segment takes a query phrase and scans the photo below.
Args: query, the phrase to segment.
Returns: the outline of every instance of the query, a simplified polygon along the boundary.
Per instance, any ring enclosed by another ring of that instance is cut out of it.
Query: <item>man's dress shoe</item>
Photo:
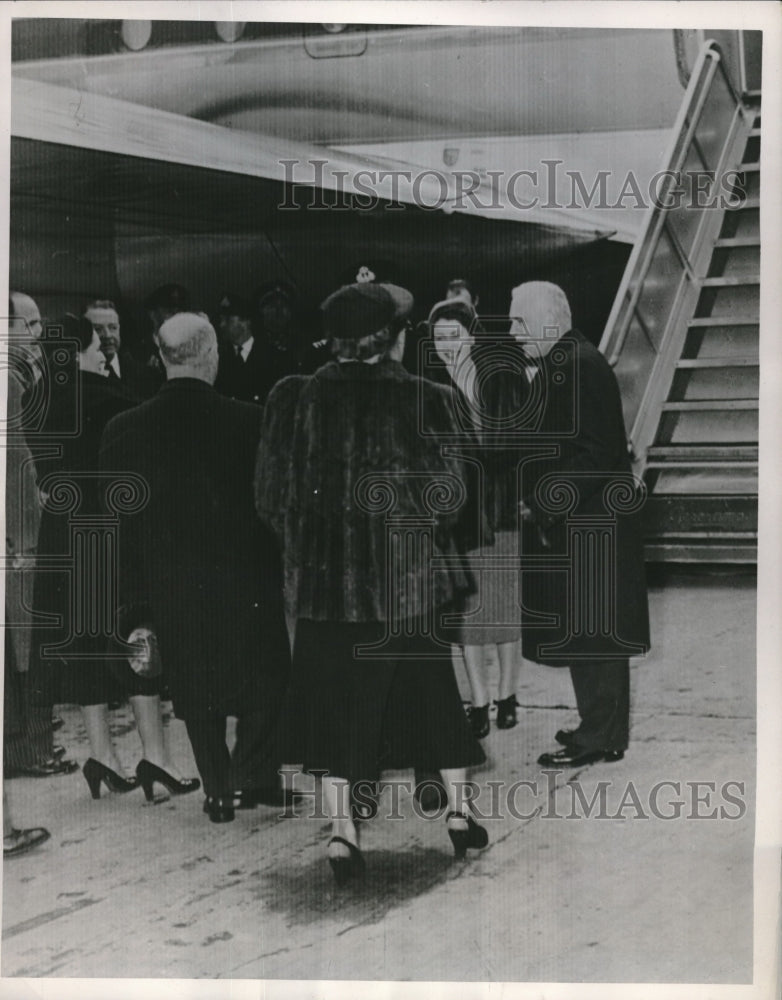
[[[3,857],[7,858],[24,854],[48,840],[52,835],[44,828],[12,829],[8,835],[4,837],[4,844]]]
[[[574,743],[576,736],[576,730],[570,730],[560,729],[555,734],[555,739],[561,746],[568,747]]]
[[[71,760],[53,757],[38,764],[32,765],[26,767],[13,769],[7,776],[10,777],[35,777],[42,778],[54,776],[70,774],[78,770],[78,764]]]
[[[538,759],[538,764],[551,767],[577,767],[599,762],[615,762],[624,758],[624,751],[601,750],[586,750],[572,745],[561,750],[542,754]]]
[[[216,823],[225,823],[233,821],[235,817],[234,810],[234,802],[233,798],[224,798],[208,796],[205,800],[203,808],[204,812],[208,815],[211,822]]]

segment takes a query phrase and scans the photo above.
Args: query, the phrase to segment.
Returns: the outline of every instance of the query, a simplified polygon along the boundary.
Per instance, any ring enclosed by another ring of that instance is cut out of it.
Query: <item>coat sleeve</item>
[[[35,552],[37,544],[41,513],[40,509],[33,456],[23,434],[18,431],[6,437],[6,552],[18,555]],[[11,368],[8,377],[8,413],[15,413],[21,411],[23,388]]]
[[[256,457],[254,486],[256,510],[260,518],[272,527],[279,540],[283,539],[284,516],[290,505],[292,481],[295,470],[292,464],[292,453],[297,403],[306,378],[301,376],[291,376],[282,380],[272,389],[265,406],[259,444]]]
[[[456,418],[457,411],[454,390],[436,386],[432,394],[432,403],[429,409],[431,424],[440,434],[437,442],[438,456],[432,458],[433,465],[457,477],[464,490],[464,500],[459,509],[452,514],[442,515],[438,520],[438,534],[450,533],[458,551],[465,553],[479,548],[481,544],[491,544],[494,537],[485,513],[481,485],[480,468],[469,456],[478,461],[480,454],[478,438],[471,427],[464,426]],[[443,537],[439,539],[441,547],[447,547]]]
[[[148,590],[147,559],[149,543],[145,526],[144,510],[118,515],[117,548],[117,634],[125,637],[136,627],[142,625],[154,629],[154,618],[151,599]],[[102,481],[107,488],[113,476],[119,477],[128,472],[144,475],[127,444],[127,431],[123,413],[108,422],[101,438],[98,463]],[[105,490],[101,489],[101,498],[104,509],[108,509],[105,503]]]
[[[591,358],[578,366],[577,393],[575,409],[575,433],[559,440],[560,453],[558,458],[545,463],[544,476],[560,476],[575,489],[580,507],[606,486],[606,476],[612,473],[620,474],[627,462],[625,433],[618,387],[613,373],[602,358]],[[534,493],[524,498],[533,515],[533,521],[544,527],[555,523],[564,516],[543,510]]]

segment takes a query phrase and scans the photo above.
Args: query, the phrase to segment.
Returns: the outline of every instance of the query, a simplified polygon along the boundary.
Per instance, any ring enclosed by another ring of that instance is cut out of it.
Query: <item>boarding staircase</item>
[[[625,271],[600,347],[619,379],[635,470],[647,485],[646,553],[648,561],[730,563],[755,563],[757,550],[759,342],[759,269],[760,95],[737,87],[715,42],[707,42],[698,56],[674,130],[666,166],[672,172],[646,219]],[[698,203],[696,180],[699,175],[702,194]]]

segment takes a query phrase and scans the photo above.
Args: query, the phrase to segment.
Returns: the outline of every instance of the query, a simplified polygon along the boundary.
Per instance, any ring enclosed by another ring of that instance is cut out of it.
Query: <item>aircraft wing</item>
[[[575,244],[612,236],[612,231],[585,215],[561,209],[521,208],[510,203],[501,189],[494,190],[484,178],[466,184],[456,181],[452,173],[435,171],[417,164],[348,153],[323,146],[238,130],[87,91],[16,77],[12,81],[12,135],[17,138],[95,152],[260,179],[287,186],[343,193],[363,204],[373,196],[381,202],[398,202],[431,211],[454,212],[503,221],[511,220],[561,231],[561,235],[570,234]],[[127,190],[116,194],[127,201]]]

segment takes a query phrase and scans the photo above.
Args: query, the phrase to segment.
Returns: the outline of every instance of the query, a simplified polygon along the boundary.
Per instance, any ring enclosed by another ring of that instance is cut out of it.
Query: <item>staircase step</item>
[[[706,463],[651,463],[646,468],[647,483],[654,495],[687,498],[707,496],[738,497],[750,495],[758,496],[758,463]]]
[[[728,325],[733,316],[760,315],[760,302],[759,297],[760,285],[757,280],[734,276],[730,278],[725,277],[704,280],[696,312],[698,316],[721,317]],[[711,284],[705,284],[705,280],[712,280]]]
[[[753,198],[748,198],[736,206],[726,205],[726,211],[737,212],[748,210],[759,209],[760,205],[760,201],[759,197],[751,197]]]
[[[756,399],[717,399],[715,400],[696,400],[667,402],[663,404],[662,411],[699,411],[710,410],[714,411],[729,410],[757,410],[760,402]]]
[[[650,448],[647,453],[649,460],[659,460],[667,458],[677,461],[686,462],[692,460],[711,460],[717,463],[723,461],[737,460],[756,463],[758,459],[758,447],[749,445],[728,446],[724,445],[698,445],[694,446],[680,445],[661,445]]]
[[[759,367],[759,357],[702,357],[704,358],[684,359],[680,359],[677,363],[677,369],[733,368],[738,367]]]
[[[737,170],[738,173],[754,173],[760,171],[760,164],[756,162],[750,162],[746,163],[742,163]]]
[[[705,541],[708,540],[725,540],[748,541],[757,538],[757,532],[745,531],[717,531],[713,532],[707,531],[675,532],[666,533],[663,537],[669,540],[679,539],[680,540],[688,539]]]
[[[644,517],[647,537],[676,533],[706,532],[713,536],[739,532],[756,532],[758,527],[758,495],[734,495],[730,496],[696,495],[687,496],[662,494],[650,496],[644,506]]]
[[[743,316],[728,317],[724,316],[718,316],[700,317],[692,319],[688,325],[691,327],[710,327],[714,326],[725,327],[729,327],[755,325],[759,325],[759,317]]]
[[[685,472],[690,469],[741,468],[751,469],[757,467],[759,461],[729,460],[696,461],[688,460],[679,462],[652,460],[646,463],[645,469],[664,469],[679,472]]]
[[[761,135],[761,128],[754,128],[750,130],[748,138],[759,138]]]
[[[760,241],[758,237],[733,237],[731,238],[724,238],[718,239],[715,243],[715,249],[749,248],[760,247]]]
[[[655,563],[659,562],[689,564],[722,564],[751,565],[757,563],[757,535],[753,534],[736,538],[728,535],[724,541],[721,536],[672,536],[664,535],[660,538],[648,539],[645,545],[645,558],[647,562]]]
[[[740,276],[721,276],[709,277],[702,279],[702,287],[725,287],[748,286],[759,285],[760,281],[759,276],[753,275]]]

